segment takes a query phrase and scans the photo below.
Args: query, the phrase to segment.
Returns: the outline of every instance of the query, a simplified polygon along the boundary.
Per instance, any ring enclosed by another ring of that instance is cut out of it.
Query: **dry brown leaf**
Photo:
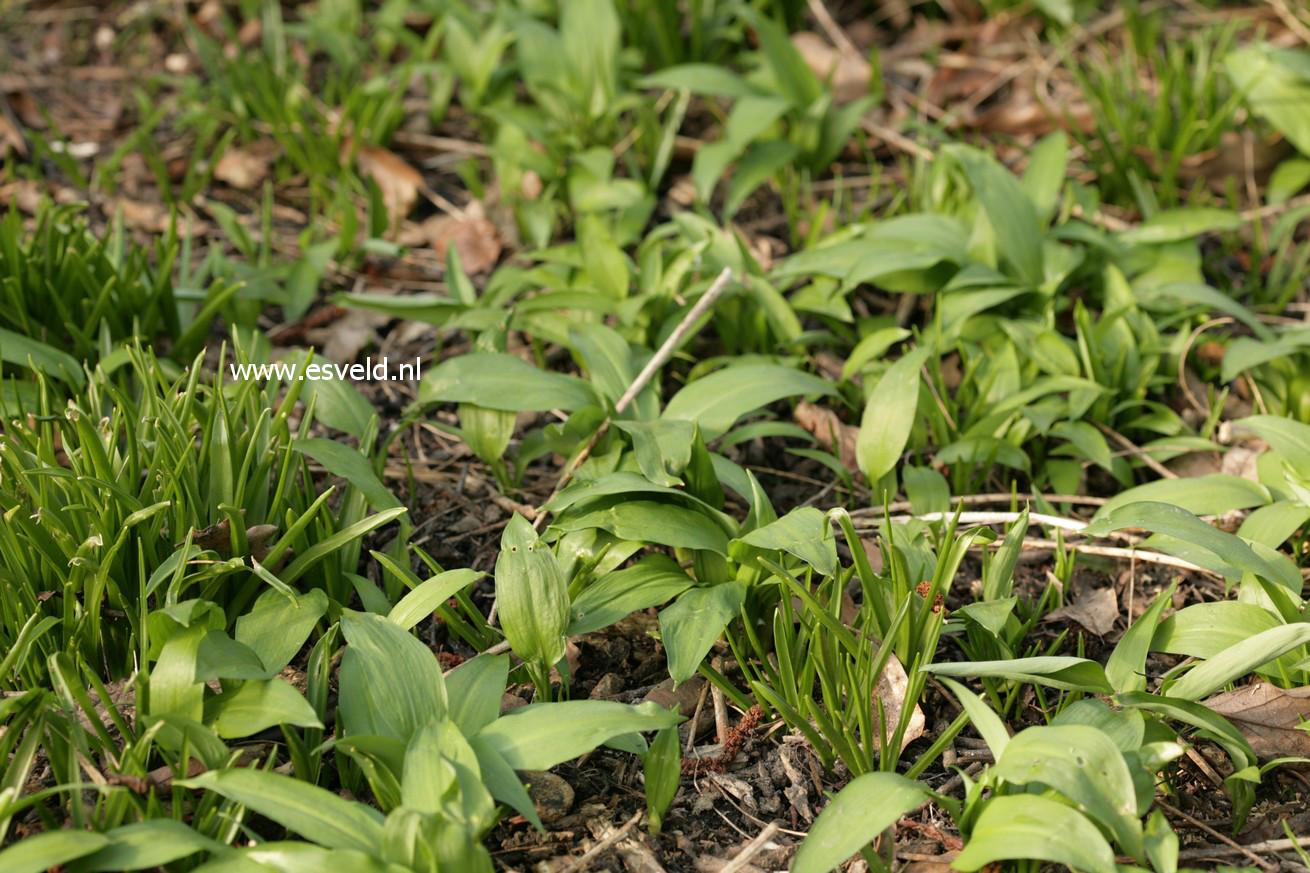
[[[21,133],[8,119],[5,115],[0,114],[0,158],[4,157],[11,149],[20,157],[26,157],[28,152],[26,143]]]
[[[272,163],[278,153],[278,146],[273,141],[261,141],[246,147],[230,148],[224,152],[214,168],[214,178],[234,188],[245,190],[250,190],[256,187],[269,175]]]
[[[842,422],[834,411],[818,404],[803,401],[797,404],[794,415],[797,424],[816,437],[822,445],[830,451],[834,450],[834,437],[837,444],[838,455],[843,465],[852,472],[859,472],[856,448],[859,435],[859,427]]]
[[[378,146],[360,145],[355,156],[356,166],[361,174],[377,183],[390,220],[390,226],[396,229],[412,209],[425,185],[422,175],[402,158],[389,150]],[[342,149],[349,148],[347,142]]]
[[[834,99],[839,103],[851,101],[868,94],[872,77],[872,69],[867,59],[853,53],[840,51],[820,35],[810,32],[799,32],[792,35],[792,43],[807,65],[819,78],[827,80],[830,74]]]
[[[1228,719],[1247,739],[1259,758],[1266,759],[1289,756],[1310,757],[1310,734],[1299,726],[1310,717],[1310,685],[1286,690],[1268,683],[1258,682],[1213,697],[1203,702],[1205,706]]]
[[[495,266],[501,254],[502,246],[494,225],[483,216],[471,213],[463,217],[440,215],[427,219],[421,226],[424,236],[440,258],[445,258],[450,245],[454,245],[459,256],[460,264],[467,273],[474,274],[484,272]]]
[[[1081,593],[1073,602],[1048,614],[1047,620],[1055,620],[1062,619],[1074,621],[1092,633],[1102,637],[1112,629],[1119,614],[1118,601],[1113,589],[1108,587]]]
[[[881,699],[888,735],[893,732],[901,716],[908,687],[908,674],[895,654],[891,654],[875,691],[874,710],[874,718],[877,718],[877,701]],[[901,750],[923,735],[926,723],[925,715],[917,704],[910,716],[902,739]]]

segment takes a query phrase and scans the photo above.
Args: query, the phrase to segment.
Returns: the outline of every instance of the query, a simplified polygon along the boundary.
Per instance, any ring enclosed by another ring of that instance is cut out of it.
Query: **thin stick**
[[[589,867],[592,861],[621,841],[637,823],[643,815],[644,810],[638,810],[619,828],[615,830],[591,848],[582,856],[562,870],[560,873],[579,873]]]
[[[1062,547],[1069,550],[1085,554],[1143,561],[1162,565],[1222,578],[1221,574],[1179,558],[1157,552],[1123,547],[1101,546],[1084,543],[1066,543]],[[1062,546],[1054,540],[1031,538],[1025,538],[1023,544],[1024,550],[1054,549]],[[988,544],[993,547],[999,547],[999,543]]]
[[[1292,839],[1282,838],[1253,843],[1242,846],[1225,846],[1206,848],[1185,849],[1179,853],[1179,860],[1186,859],[1203,858],[1248,853],[1273,853],[1293,850],[1302,847],[1310,846],[1310,836]]]
[[[732,278],[731,268],[724,268],[708,289],[688,312],[646,365],[635,378],[615,405],[615,413],[622,413],[633,400],[646,386],[655,374],[671,357],[677,347],[690,331],[693,326],[727,288]],[[534,527],[539,531],[544,527],[546,518],[544,508],[567,484],[576,470],[586,459],[610,426],[612,420],[607,417],[582,450],[576,455],[562,474],[549,498],[538,508]]]
[[[771,822],[744,848],[729,862],[720,869],[720,873],[738,873],[743,870],[752,858],[761,851],[770,840],[779,832],[780,826],[775,822]]]
[[[708,310],[727,288],[733,277],[731,268],[725,268],[685,316],[634,380],[615,405],[615,413],[622,413],[626,408],[645,387],[654,375],[668,360],[692,327]]]
[[[1198,819],[1158,799],[1156,804],[1169,813],[1181,818],[1193,826],[1238,852],[1265,870],[1274,870],[1273,866],[1249,850]]]
[[[1177,474],[1170,470],[1158,461],[1147,452],[1110,427],[1098,421],[1093,423],[1131,453],[1139,458],[1148,466],[1164,478],[1174,479],[1179,478]]]
[[[955,502],[962,502],[968,505],[998,503],[1009,503],[1013,500],[1023,503],[1036,500],[1040,497],[1051,503],[1069,503],[1079,505],[1101,506],[1107,502],[1107,498],[1078,495],[1041,495],[1034,493],[1026,493],[997,492],[983,494],[955,496],[951,499]],[[873,515],[882,516],[883,506],[853,509],[849,513],[852,518]],[[902,512],[913,509],[912,503],[908,500],[891,503],[887,509],[891,512]]]

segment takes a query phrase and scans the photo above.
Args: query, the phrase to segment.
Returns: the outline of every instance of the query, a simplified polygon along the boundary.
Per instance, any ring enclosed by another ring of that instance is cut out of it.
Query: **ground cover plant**
[[[1310,867],[1310,634],[1304,590],[1310,562],[1310,13],[1300,4],[756,0],[206,3],[0,3],[0,722],[0,871],[346,871],[1153,870]]]

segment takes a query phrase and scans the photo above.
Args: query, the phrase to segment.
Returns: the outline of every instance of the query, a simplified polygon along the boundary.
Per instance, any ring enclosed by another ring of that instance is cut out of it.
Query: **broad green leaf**
[[[738,164],[729,184],[724,206],[724,219],[731,219],[749,196],[779,170],[794,161],[799,149],[792,143],[785,140],[773,140],[757,144],[748,150]]]
[[[1162,810],[1156,809],[1152,813],[1147,823],[1145,835],[1145,851],[1156,873],[1177,873],[1178,869],[1179,840]]]
[[[448,700],[448,716],[466,737],[474,735],[498,717],[502,698],[506,689],[510,662],[509,655],[490,655],[483,653],[465,662],[452,670],[445,678]]]
[[[240,850],[238,855],[230,856],[222,861],[212,861],[196,870],[205,873],[264,873],[270,869],[281,873],[320,873],[325,870],[348,870],[352,873],[396,873],[396,868],[375,857],[356,850],[330,849],[299,841],[271,841],[260,843]],[[245,867],[215,866],[234,858],[243,862],[260,864],[257,872]]]
[[[611,701],[576,700],[520,707],[499,718],[481,730],[476,737],[500,754],[513,769],[545,770],[586,753],[613,738],[630,733],[657,730],[677,725],[685,719],[652,703],[633,706]]]
[[[362,438],[376,413],[370,402],[345,378],[335,378],[338,366],[321,355],[307,355],[295,365],[297,377],[303,377],[301,400],[307,404],[313,402],[315,419],[331,428]],[[310,367],[315,367],[322,378],[309,378]],[[283,378],[288,387],[292,387],[292,378]],[[289,365],[293,365],[290,359],[284,359]]]
[[[759,548],[784,551],[808,563],[822,575],[833,575],[838,569],[835,538],[831,529],[827,529],[825,513],[813,507],[801,507],[773,522],[741,536],[740,541]]]
[[[683,484],[681,475],[690,462],[695,435],[695,423],[687,421],[661,419],[647,422],[625,421],[615,421],[614,425],[633,439],[635,453],[642,475],[657,485],[671,487]]]
[[[1144,691],[1146,687],[1145,665],[1163,610],[1172,605],[1172,595],[1177,583],[1171,583],[1156,598],[1150,606],[1127,630],[1116,645],[1107,661],[1105,669],[1107,677],[1116,692]]]
[[[461,568],[440,573],[425,581],[406,594],[390,611],[388,618],[408,631],[421,621],[431,615],[450,598],[486,574],[474,570]]]
[[[32,365],[37,370],[78,389],[85,384],[86,377],[76,359],[63,351],[18,333],[0,327],[0,362],[7,362],[26,368]]]
[[[160,867],[200,851],[218,853],[226,849],[223,845],[201,834],[179,821],[169,818],[154,818],[114,828],[105,833],[110,845],[66,865],[68,873],[106,873]]]
[[[1278,548],[1310,519],[1310,506],[1306,506],[1290,501],[1280,501],[1255,509],[1244,519],[1237,533],[1241,538],[1273,548]]]
[[[446,716],[446,693],[441,671],[434,655],[423,643],[384,616],[343,609],[340,626],[348,644],[341,663],[339,704],[346,735],[361,734],[389,737],[406,744],[418,728]]]
[[[354,849],[372,854],[382,849],[382,815],[366,804],[346,800],[329,791],[301,780],[253,768],[233,768],[209,772],[174,783],[183,787],[212,791],[246,807],[311,841],[327,848]]]
[[[1062,689],[1104,694],[1112,693],[1112,689],[1100,664],[1085,659],[1068,656],[1041,656],[1007,660],[928,664],[923,669],[941,676],[972,677],[995,677],[1039,684]]]
[[[1065,173],[1068,161],[1068,138],[1062,130],[1057,130],[1041,139],[1032,148],[1022,180],[1022,186],[1040,216],[1049,216],[1056,206],[1066,178]]]
[[[1257,415],[1238,420],[1235,424],[1248,428],[1254,432],[1305,477],[1310,478],[1310,425],[1283,416]]]
[[[1167,690],[1170,696],[1186,700],[1197,700],[1214,692],[1258,667],[1310,642],[1310,624],[1299,623],[1272,628],[1226,649],[1210,659],[1192,668]]]
[[[941,680],[955,695],[977,731],[986,743],[994,759],[999,759],[1009,742],[1010,738],[1009,732],[1000,716],[980,697],[962,684],[943,675]]]
[[[677,684],[693,676],[703,659],[728,624],[739,612],[746,596],[745,586],[737,580],[707,587],[690,589],[682,593],[675,602],[660,612],[659,618],[662,641],[667,653],[669,674]]]
[[[760,94],[758,88],[722,66],[705,63],[690,63],[667,68],[638,80],[637,84],[644,88],[664,88],[689,91],[695,94],[706,96],[746,98]]]
[[[1006,780],[1018,784],[1040,783],[1055,789],[1076,804],[1084,812],[1109,828],[1122,848],[1131,855],[1141,858],[1143,851],[1143,834],[1137,815],[1135,787],[1127,763],[1115,743],[1103,731],[1084,725],[1040,725],[1027,728],[1012,738],[997,761],[994,772]]]
[[[103,834],[85,831],[64,829],[43,832],[17,842],[0,852],[0,868],[9,873],[40,873],[100,850],[109,844],[109,839]]]
[[[234,634],[236,641],[244,644],[256,653],[267,670],[273,672],[279,671],[291,661],[305,643],[317,622],[326,614],[328,606],[327,597],[321,589],[313,589],[297,594],[294,603],[278,591],[270,589],[261,594],[250,611],[237,618]]]
[[[544,834],[545,830],[522,780],[499,751],[500,740],[483,738],[480,733],[467,739],[477,756],[483,781],[493,797],[512,808]]]
[[[238,688],[207,700],[206,711],[213,710],[215,732],[221,737],[226,738],[246,737],[280,724],[322,728],[322,724],[310,703],[291,685],[279,678],[265,680],[247,680]]]
[[[661,417],[667,419],[680,419],[698,422],[707,443],[725,433],[739,419],[747,413],[787,397],[818,394],[831,395],[837,390],[832,384],[820,378],[793,368],[774,364],[752,363],[727,367],[696,380],[683,388],[669,401]]]
[[[608,573],[585,588],[571,604],[572,620],[567,632],[570,637],[592,632],[615,623],[636,611],[665,603],[693,586],[695,582],[675,561],[665,555],[653,554],[643,558],[634,566]]]
[[[503,353],[475,352],[448,359],[424,374],[419,390],[419,402],[448,402],[473,403],[490,408],[517,412],[559,409],[570,411],[600,402],[589,384],[578,378],[536,368],[515,356]]]
[[[1002,860],[1039,860],[1067,866],[1086,873],[1116,873],[1115,855],[1110,845],[1094,824],[1073,808],[1041,796],[1027,794],[995,797],[987,801],[974,826],[970,839],[952,865],[955,869],[968,872]]]
[[[334,295],[333,300],[337,304],[364,309],[403,319],[439,325],[445,324],[457,314],[466,310],[467,306],[456,298],[429,294],[399,295],[346,292]]]
[[[920,369],[932,351],[927,347],[920,347],[908,353],[893,363],[883,375],[866,402],[856,448],[859,466],[869,483],[875,483],[896,466],[909,438],[915,419],[919,394]]]
[[[920,784],[895,773],[877,772],[858,776],[832,798],[818,816],[797,852],[791,868],[792,873],[822,873],[839,867],[848,859],[903,816],[929,799],[928,791]]]
[[[963,169],[995,232],[998,248],[1014,268],[1019,279],[1031,286],[1039,285],[1043,278],[1042,229],[1034,206],[1017,179],[989,154],[971,146],[954,144],[943,147],[942,151],[952,157]]]
[[[1167,535],[1199,546],[1211,552],[1238,570],[1254,573],[1271,580],[1280,579],[1280,573],[1239,538],[1209,525],[1185,509],[1161,502],[1135,502],[1118,508],[1108,514],[1098,517],[1083,532],[1089,536],[1103,536],[1109,532],[1125,528],[1140,528]]]
[[[1131,244],[1154,244],[1176,242],[1190,239],[1205,233],[1235,230],[1246,224],[1241,216],[1230,210],[1207,207],[1185,207],[1160,212],[1150,218],[1140,226],[1118,233],[1118,240]]]
[[[621,539],[683,548],[708,550],[726,556],[728,540],[721,527],[704,513],[679,505],[646,500],[625,500],[607,507],[569,515],[552,525],[563,532],[597,528],[607,531]]]
[[[1295,59],[1300,53],[1289,50],[1275,50],[1269,45],[1255,43],[1229,52],[1223,59],[1223,64],[1236,89],[1245,94],[1246,101],[1253,113],[1282,133],[1303,155],[1310,155],[1310,117],[1294,108],[1305,107],[1310,100],[1310,81],[1297,66]]]
[[[406,513],[405,507],[397,507],[392,509],[384,510],[363,519],[317,542],[293,560],[291,564],[279,574],[282,581],[289,584],[295,581],[314,564],[328,555],[334,553],[349,543],[362,538],[366,534],[395,520]]]
[[[1200,658],[1211,658],[1228,648],[1283,623],[1275,615],[1257,605],[1236,601],[1217,601],[1193,604],[1185,607],[1162,621],[1152,635],[1150,646],[1152,650]]]
[[[870,362],[879,359],[894,345],[911,336],[910,331],[899,327],[886,327],[871,332],[862,338],[848,355],[842,370],[842,380],[848,380]]]
[[[224,631],[210,631],[202,640],[196,654],[195,671],[195,681],[208,682],[214,679],[240,680],[273,678],[281,670],[281,666],[271,669],[265,665],[258,654],[248,646],[231,638]],[[283,596],[277,592],[271,592],[279,597]]]
[[[368,460],[358,451],[340,442],[324,438],[307,439],[298,439],[292,442],[292,449],[306,455],[318,462],[333,475],[344,479],[361,493],[372,507],[379,510],[392,509],[403,505],[378,478]]]
[[[1220,515],[1236,509],[1245,509],[1270,503],[1271,497],[1267,488],[1246,478],[1221,474],[1211,474],[1198,477],[1170,479],[1160,479],[1119,492],[1098,509],[1093,519],[1103,519],[1128,504],[1147,502],[1168,503],[1197,515]]]

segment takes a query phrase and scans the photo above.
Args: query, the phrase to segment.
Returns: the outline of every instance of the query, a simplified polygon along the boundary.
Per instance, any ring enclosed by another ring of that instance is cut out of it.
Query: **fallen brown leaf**
[[[874,708],[874,719],[877,715],[877,701],[881,699],[888,735],[892,734],[901,716],[908,687],[908,676],[903,666],[895,654],[891,654],[875,691]],[[917,704],[909,718],[901,744],[901,750],[923,735],[927,719]]]
[[[28,153],[26,143],[21,133],[8,119],[5,115],[0,114],[0,158],[4,157],[11,149],[20,157],[26,157]]]
[[[794,414],[795,421],[805,430],[815,436],[824,447],[832,451],[836,441],[838,454],[843,466],[853,472],[858,472],[858,463],[856,450],[859,434],[859,427],[842,422],[834,411],[818,404],[803,401],[797,404]]]
[[[1246,738],[1259,758],[1266,759],[1291,756],[1310,757],[1310,734],[1300,726],[1310,717],[1310,685],[1285,690],[1268,683],[1258,682],[1213,697],[1203,702],[1205,706],[1228,719]]]
[[[837,49],[821,36],[811,32],[799,32],[792,35],[792,43],[807,65],[819,78],[827,80],[830,74],[834,99],[839,103],[848,102],[868,94],[872,77],[872,67],[864,57]]]
[[[261,141],[246,147],[230,148],[224,152],[214,168],[214,178],[234,188],[245,190],[250,190],[256,187],[269,175],[272,163],[279,151],[276,143],[269,141]]]
[[[1061,619],[1075,621],[1091,633],[1102,636],[1112,630],[1119,613],[1118,601],[1113,589],[1108,587],[1081,593],[1072,603],[1048,613],[1047,620],[1056,620]]]
[[[418,195],[425,185],[422,175],[402,158],[385,148],[368,145],[360,145],[355,156],[356,167],[362,175],[373,180],[377,183],[393,229],[407,216],[417,201]],[[343,144],[343,150],[349,147],[348,142]]]
[[[438,256],[444,259],[451,245],[455,246],[461,265],[466,272],[472,274],[484,272],[495,266],[503,249],[495,227],[485,216],[469,214],[464,217],[444,215],[434,216],[424,221],[421,227],[425,237]]]

